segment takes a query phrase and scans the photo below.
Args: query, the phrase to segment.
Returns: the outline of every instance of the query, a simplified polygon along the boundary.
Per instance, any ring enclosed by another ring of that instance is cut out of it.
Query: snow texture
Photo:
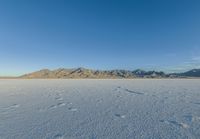
[[[90,79],[70,80],[29,80],[0,80],[0,139],[200,139],[200,80],[196,79],[156,79],[114,80],[94,80]]]

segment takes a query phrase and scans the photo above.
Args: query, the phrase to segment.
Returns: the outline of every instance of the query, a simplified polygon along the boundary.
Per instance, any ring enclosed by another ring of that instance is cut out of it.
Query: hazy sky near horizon
[[[130,70],[140,68],[150,70],[148,69],[163,70],[167,72],[178,71],[182,71],[194,68],[200,68],[200,0],[27,0],[0,0],[0,75],[19,75],[28,72],[44,68],[48,68],[53,69],[61,67],[71,68],[76,67],[83,67],[95,69],[126,69]]]

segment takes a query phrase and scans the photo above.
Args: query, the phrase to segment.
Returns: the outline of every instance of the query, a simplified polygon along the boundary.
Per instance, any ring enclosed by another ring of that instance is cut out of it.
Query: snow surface
[[[200,139],[200,80],[196,79],[146,79],[124,80],[37,80],[0,80],[0,139]]]

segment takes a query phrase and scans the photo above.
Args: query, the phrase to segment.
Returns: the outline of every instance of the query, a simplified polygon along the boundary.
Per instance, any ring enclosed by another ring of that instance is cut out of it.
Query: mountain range
[[[181,73],[173,73],[167,74],[161,71],[146,71],[139,69],[131,71],[132,70],[95,70],[83,68],[78,68],[70,69],[60,68],[55,70],[43,69],[38,71],[23,75],[17,78],[33,79],[48,78],[61,78],[66,79],[73,78],[71,79],[85,78],[89,78],[100,79],[109,78],[113,79],[118,78],[125,78],[129,79],[134,78],[188,78],[192,77],[192,78],[196,77],[200,77],[200,69],[193,69],[189,71]]]

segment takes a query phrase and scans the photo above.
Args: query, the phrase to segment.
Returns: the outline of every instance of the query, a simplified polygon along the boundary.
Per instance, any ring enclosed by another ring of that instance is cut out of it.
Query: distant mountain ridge
[[[186,72],[182,73],[175,74],[178,76],[189,77],[200,77],[200,69],[193,69]]]
[[[74,69],[58,68],[60,69],[53,70],[45,69],[34,72],[20,76],[19,78],[35,79],[44,78],[53,78],[58,79],[56,78],[70,79],[87,78],[100,79],[109,78],[113,79],[118,78],[125,78],[129,79],[134,78],[181,78],[196,77],[200,77],[200,69],[195,69],[182,73],[175,73],[167,74],[161,71],[146,71],[138,69],[136,70],[130,71],[132,70],[95,70],[83,68],[72,68]]]

